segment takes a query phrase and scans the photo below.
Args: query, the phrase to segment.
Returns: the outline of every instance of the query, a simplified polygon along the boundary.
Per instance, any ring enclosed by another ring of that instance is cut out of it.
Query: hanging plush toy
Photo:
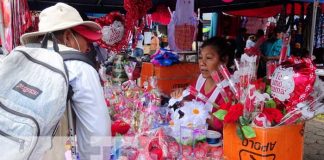
[[[171,50],[178,51],[182,51],[191,50],[192,48],[192,44],[195,39],[197,31],[197,23],[198,25],[197,17],[195,14],[194,9],[194,5],[195,1],[193,0],[177,0],[176,5],[176,9],[173,14],[171,20],[171,21],[168,26],[168,42]]]

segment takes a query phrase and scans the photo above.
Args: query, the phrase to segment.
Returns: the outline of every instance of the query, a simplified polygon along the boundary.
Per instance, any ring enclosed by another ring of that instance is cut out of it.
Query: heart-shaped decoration
[[[122,40],[124,33],[124,25],[119,21],[114,21],[111,25],[103,27],[102,32],[103,36],[102,39],[105,43],[109,45],[113,45],[118,42]]]
[[[276,69],[272,76],[271,83],[271,94],[277,102],[279,101],[285,105],[287,110],[293,109],[299,103],[304,101],[309,97],[313,90],[314,85],[316,76],[315,75],[315,71],[316,69],[311,60],[307,58],[299,59],[300,58],[290,57],[287,61],[283,63],[278,67]]]

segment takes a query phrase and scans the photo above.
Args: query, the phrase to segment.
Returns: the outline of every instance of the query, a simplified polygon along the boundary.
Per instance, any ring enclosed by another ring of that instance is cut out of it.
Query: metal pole
[[[312,22],[311,30],[310,41],[309,52],[311,57],[313,54],[314,44],[315,32],[316,18],[317,12],[318,0],[314,0],[313,7]]]
[[[4,45],[5,41],[5,35],[4,26],[3,15],[2,4],[0,1],[0,31],[1,37],[2,47],[1,47],[3,51],[3,54],[6,55],[8,54],[8,52],[4,46],[6,45]]]
[[[75,133],[74,124],[73,113],[72,106],[72,102],[73,101],[69,100],[67,102],[67,109],[68,121],[69,135],[69,139],[71,144],[71,148],[72,160],[76,160],[77,159],[76,146]]]
[[[200,43],[198,43],[202,41],[202,36],[201,38],[202,34],[201,35],[202,31],[202,27],[203,28],[201,23],[202,17],[201,9],[199,8],[197,9],[198,15],[197,14],[198,18],[198,31],[196,37],[196,43],[195,41],[196,45],[195,43],[196,49],[195,47],[196,51],[196,53],[197,59],[196,57],[196,62],[198,62],[198,59],[200,51],[200,46],[199,48]]]

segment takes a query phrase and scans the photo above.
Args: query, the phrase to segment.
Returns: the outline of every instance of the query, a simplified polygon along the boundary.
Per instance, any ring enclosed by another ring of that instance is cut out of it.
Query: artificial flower
[[[180,109],[184,114],[182,121],[183,123],[181,124],[188,124],[192,123],[194,127],[201,126],[206,124],[206,121],[209,116],[208,109],[206,108],[204,103],[197,101],[192,101],[190,102],[185,102],[183,107]]]
[[[224,119],[224,122],[227,123],[232,123],[236,122],[239,118],[239,117],[243,115],[243,105],[240,103],[238,103],[234,105],[230,107],[230,108]]]
[[[227,102],[229,103],[224,103],[220,105],[219,109],[228,110],[229,110],[231,106],[231,102]]]
[[[115,136],[116,134],[120,134],[122,135],[127,133],[130,128],[130,125],[121,120],[116,120],[118,121],[113,122],[112,127],[111,125],[112,136]]]
[[[279,110],[275,108],[264,108],[262,112],[267,118],[270,122],[272,122],[279,123],[283,117],[283,115],[280,110]]]

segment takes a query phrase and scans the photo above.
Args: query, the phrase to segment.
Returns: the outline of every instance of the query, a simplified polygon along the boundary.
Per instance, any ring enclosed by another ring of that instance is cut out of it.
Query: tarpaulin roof
[[[226,3],[221,0],[195,0],[195,9],[200,8],[203,13],[209,12],[226,11],[236,11],[228,13],[235,15],[249,16],[268,17],[273,16],[281,12],[282,4],[286,4],[294,2],[301,3],[306,2],[311,0],[234,0],[230,3]],[[124,0],[28,0],[28,3],[31,10],[42,10],[47,7],[55,4],[58,2],[62,2],[67,3],[71,5],[80,11],[84,12],[93,13],[106,13],[117,10],[125,13],[123,6]],[[152,0],[153,6],[149,13],[155,12],[160,4],[163,4],[169,7],[173,10],[175,9],[175,5],[177,0]],[[300,5],[296,5],[296,14],[301,9]],[[324,2],[324,0],[320,0],[320,2]],[[287,8],[288,12],[291,10]]]
[[[227,14],[239,16],[256,17],[265,18],[274,16],[280,13],[283,8],[283,5],[273,5],[275,6],[270,6],[266,7],[251,9],[245,9],[241,10],[231,11],[226,12]],[[302,11],[302,5],[304,5],[304,14],[306,14],[307,10],[308,3],[296,3],[290,4],[290,3],[286,5],[286,14],[291,14],[293,4],[294,6],[294,14],[296,15],[300,15]],[[324,4],[321,4],[322,11],[323,13],[324,9],[323,11]]]
[[[97,13],[106,13],[112,11],[118,10],[125,13],[123,6],[123,0],[28,0],[29,7],[33,10],[42,10],[47,7],[55,4],[58,2],[63,2],[73,6],[79,10],[79,11]],[[230,3],[226,3],[221,0],[195,0],[195,9],[200,8],[202,12],[211,12],[229,10],[234,10],[246,8],[257,8],[272,5],[281,4],[283,0],[235,0]],[[163,4],[169,7],[173,10],[175,9],[176,0],[152,0],[154,7],[149,11],[151,12],[155,11],[156,7],[160,4]]]

